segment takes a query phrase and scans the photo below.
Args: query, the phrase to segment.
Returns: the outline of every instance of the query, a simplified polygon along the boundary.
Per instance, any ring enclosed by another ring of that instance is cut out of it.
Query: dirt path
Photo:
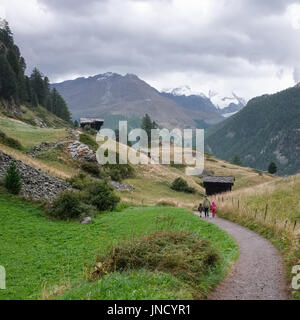
[[[288,292],[285,280],[285,272],[280,255],[275,247],[268,241],[254,232],[229,221],[217,217],[214,219],[209,219],[209,221],[215,224],[233,236],[236,240],[239,246],[240,256],[228,277],[224,280],[210,296],[208,300],[284,300],[288,299]]]

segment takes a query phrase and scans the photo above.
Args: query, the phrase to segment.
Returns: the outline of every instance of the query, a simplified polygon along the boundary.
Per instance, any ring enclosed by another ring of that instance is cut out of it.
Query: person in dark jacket
[[[200,214],[200,216],[201,218],[204,211],[204,209],[202,203],[200,203],[198,207],[198,211]]]
[[[209,216],[209,210],[211,206],[211,202],[209,200],[207,196],[206,195],[203,205],[205,214],[205,218],[208,218]]]

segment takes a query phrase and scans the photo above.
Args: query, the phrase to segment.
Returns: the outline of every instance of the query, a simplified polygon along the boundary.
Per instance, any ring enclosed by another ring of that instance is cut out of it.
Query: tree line
[[[56,89],[51,90],[50,85],[49,78],[45,76],[35,67],[30,76],[25,75],[26,65],[25,59],[22,57],[18,46],[14,43],[13,34],[7,21],[0,19],[0,98],[20,104],[30,105],[34,107],[41,106],[62,119],[69,122],[71,121],[71,115],[66,103]]]

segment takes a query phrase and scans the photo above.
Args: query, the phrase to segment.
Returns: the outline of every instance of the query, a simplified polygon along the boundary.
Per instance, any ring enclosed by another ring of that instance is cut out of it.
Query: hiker
[[[214,218],[215,218],[216,210],[216,205],[214,201],[213,201],[211,206],[212,216]]]
[[[205,214],[205,218],[208,217],[209,217],[209,210],[211,206],[211,204],[207,196],[206,195],[203,205]]]
[[[204,210],[202,203],[200,203],[198,207],[198,210],[200,214],[200,217],[202,217]]]

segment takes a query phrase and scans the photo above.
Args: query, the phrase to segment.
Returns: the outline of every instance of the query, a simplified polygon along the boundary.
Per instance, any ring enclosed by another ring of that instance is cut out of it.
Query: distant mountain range
[[[162,127],[172,128],[176,127],[183,128],[205,128],[209,126],[220,122],[224,120],[223,113],[230,113],[232,109],[218,109],[207,96],[194,94],[188,95],[189,87],[185,90],[175,89],[170,92],[160,92],[133,74],[122,75],[110,72],[86,78],[82,77],[74,80],[65,81],[61,83],[52,84],[51,86],[57,89],[67,102],[74,119],[82,117],[91,117],[100,116],[106,118],[109,123],[115,123],[117,119],[141,119],[146,113]]]
[[[236,155],[240,157],[244,165],[264,170],[267,170],[269,164],[272,160],[277,164],[280,175],[288,175],[300,173],[300,87],[298,86],[270,95],[264,95],[250,100],[245,108],[230,118],[215,126],[208,129],[205,140],[206,146],[206,150],[216,156],[226,160],[231,160]]]

